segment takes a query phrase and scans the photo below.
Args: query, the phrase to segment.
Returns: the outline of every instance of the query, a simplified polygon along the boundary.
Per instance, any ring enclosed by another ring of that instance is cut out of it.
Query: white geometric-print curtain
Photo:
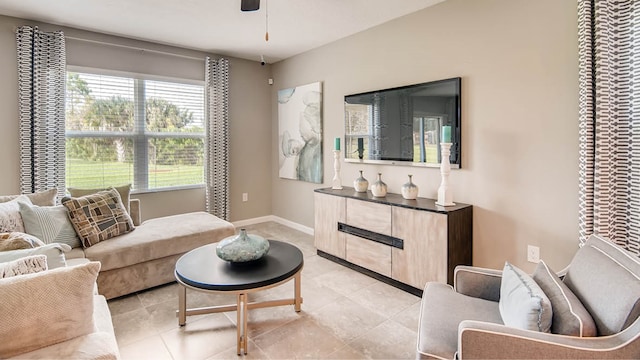
[[[18,86],[20,142],[20,193],[29,193],[57,188],[60,197],[65,194],[65,79],[66,65],[65,38],[61,31],[48,33],[39,31],[37,27],[23,26],[18,28],[16,34],[18,69]]]
[[[581,246],[592,233],[601,235],[640,256],[640,1],[628,0],[578,0],[579,83],[579,241]]]
[[[229,61],[225,59],[214,60],[207,57],[205,61],[205,89],[206,143],[205,177],[206,181],[206,211],[222,219],[229,220],[230,216],[229,189],[229,95]]]

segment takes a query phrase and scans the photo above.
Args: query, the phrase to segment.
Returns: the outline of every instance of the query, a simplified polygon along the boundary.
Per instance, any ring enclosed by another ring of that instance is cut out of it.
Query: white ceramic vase
[[[371,187],[371,191],[374,197],[385,197],[387,193],[387,185],[382,181],[381,177],[381,173],[378,173],[378,177],[377,181],[372,184]]]
[[[362,193],[367,192],[369,184],[368,180],[367,179],[363,177],[363,172],[364,171],[360,170],[360,177],[354,180],[354,187],[356,192],[358,192]]]
[[[412,175],[408,175],[409,179],[409,182],[405,183],[402,187],[401,189],[402,197],[405,199],[411,200],[415,200],[417,198],[419,190],[417,186],[412,182]]]

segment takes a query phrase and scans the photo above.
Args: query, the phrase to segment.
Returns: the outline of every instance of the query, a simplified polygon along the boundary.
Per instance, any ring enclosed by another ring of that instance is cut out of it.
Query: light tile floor
[[[302,311],[297,313],[289,306],[250,310],[248,325],[249,344],[248,353],[244,358],[267,359],[317,358],[340,359],[414,359],[415,355],[420,298],[315,255],[312,236],[274,222],[267,222],[246,227],[250,233],[295,244],[303,251],[305,264],[302,274]],[[178,300],[178,285],[174,283],[108,301],[122,359],[236,359],[236,312],[189,316],[185,327],[178,327],[175,314]],[[213,294],[187,290],[187,307],[197,307],[235,303],[235,295]],[[283,285],[254,294],[251,300],[290,298],[293,294],[293,280]]]

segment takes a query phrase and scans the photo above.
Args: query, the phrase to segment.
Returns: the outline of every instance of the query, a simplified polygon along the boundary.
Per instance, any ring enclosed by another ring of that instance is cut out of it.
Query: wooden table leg
[[[238,293],[237,298],[237,306],[236,310],[237,314],[237,321],[236,325],[237,329],[237,355],[241,355],[242,330],[242,317],[241,310],[242,295]]]
[[[294,282],[294,309],[297,313],[301,311],[301,305],[302,301],[301,294],[301,272],[299,272],[295,275]]]
[[[248,306],[248,298],[247,294],[242,294],[243,300],[243,304],[242,308],[243,318],[242,328],[243,336],[243,347],[245,356],[248,352],[248,340],[247,327],[248,309],[247,304]]]
[[[179,301],[178,318],[179,326],[184,326],[186,323],[186,287],[181,285],[179,287]]]

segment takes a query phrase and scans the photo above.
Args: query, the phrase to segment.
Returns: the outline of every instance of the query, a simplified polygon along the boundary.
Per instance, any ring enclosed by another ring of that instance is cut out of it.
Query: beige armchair
[[[499,308],[502,271],[463,266],[456,267],[453,287],[439,283],[428,283],[425,288],[422,301],[417,347],[417,358],[470,359],[520,359],[524,358],[549,359],[640,359],[640,259],[609,241],[593,235],[584,246],[578,250],[568,267],[559,274],[564,278],[563,283],[584,307],[595,325],[596,336],[590,337],[571,336],[522,329],[504,325]],[[573,314],[577,310],[569,306],[568,310]]]

